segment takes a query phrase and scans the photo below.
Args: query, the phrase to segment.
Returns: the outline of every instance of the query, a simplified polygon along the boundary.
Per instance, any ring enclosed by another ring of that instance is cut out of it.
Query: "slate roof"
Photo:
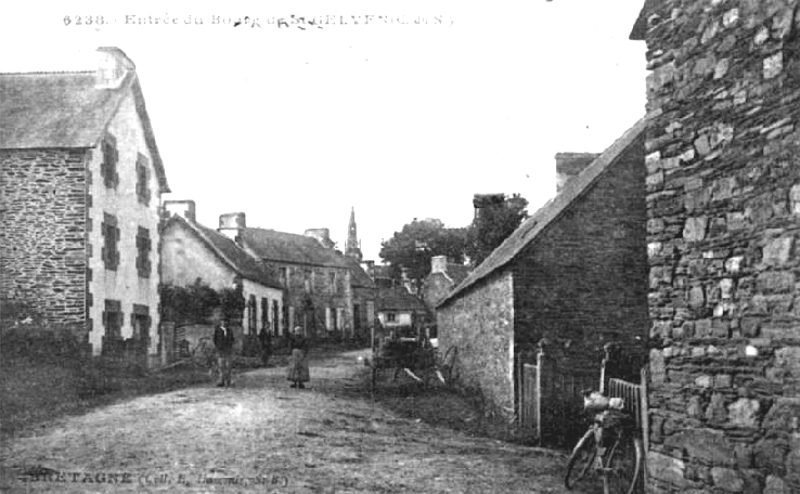
[[[419,312],[427,310],[422,300],[411,294],[404,287],[396,287],[392,288],[379,288],[377,293],[376,302],[376,310],[381,311],[389,310],[402,311],[417,311]]]
[[[249,249],[258,257],[266,260],[326,267],[349,268],[344,256],[331,249],[326,249],[314,238],[308,236],[265,229],[248,227],[241,231],[241,236],[244,246]]]
[[[357,260],[349,257],[345,257],[346,262],[351,272],[351,286],[358,288],[375,288],[375,284],[373,281],[361,266]]]
[[[158,179],[161,192],[170,192],[161,158],[155,140],[138,77],[131,69],[118,88],[110,89],[95,88],[95,72],[0,73],[0,149],[92,148],[97,145],[125,97],[132,91],[136,109],[143,126],[146,140]]]
[[[468,276],[470,272],[469,267],[462,264],[448,264],[446,273],[448,277],[452,280],[455,286],[459,285]]]
[[[231,239],[215,230],[198,223],[193,223],[176,214],[172,216],[165,227],[165,229],[171,224],[177,224],[192,231],[202,241],[224,262],[242,277],[269,287],[282,289],[282,285],[276,280],[264,269],[259,261],[248,254]]]
[[[587,192],[601,175],[645,130],[647,121],[643,118],[630,128],[581,173],[567,183],[557,195],[524,222],[473,271],[468,275],[466,279],[441,301],[436,307],[441,307],[462,294],[471,287],[497,270],[510,262],[544,230],[559,217],[568,206]]]

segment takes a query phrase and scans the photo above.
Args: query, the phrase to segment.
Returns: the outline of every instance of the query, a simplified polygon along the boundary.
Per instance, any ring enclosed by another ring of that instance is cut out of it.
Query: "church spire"
[[[362,259],[362,253],[360,249],[360,242],[357,235],[357,228],[355,218],[354,208],[352,206],[348,227],[348,232],[345,250],[345,254],[346,256],[355,258],[359,263]]]

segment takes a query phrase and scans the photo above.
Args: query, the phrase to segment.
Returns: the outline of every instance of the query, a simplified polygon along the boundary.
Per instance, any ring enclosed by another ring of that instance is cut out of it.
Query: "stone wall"
[[[54,327],[69,327],[82,332],[86,331],[87,277],[87,233],[86,228],[87,206],[87,166],[86,149],[70,150],[38,150],[0,151],[0,261],[0,298],[27,305],[33,312],[33,316]]]
[[[645,359],[645,341],[649,325],[647,309],[647,272],[644,150],[644,136],[640,135],[609,164],[593,184],[562,211],[560,215],[523,250],[514,261],[515,284],[514,288],[517,349],[532,364],[538,341],[545,337],[553,344],[566,346],[570,354],[579,355],[576,360],[560,363],[564,369],[599,371],[604,345],[612,341],[632,350],[624,354],[631,358],[624,376],[637,375]]]
[[[294,320],[287,321],[286,328],[291,329],[297,326],[304,328],[308,336],[325,338],[328,334],[326,315],[326,307],[335,312],[338,308],[343,315],[337,322],[339,334],[349,337],[353,337],[353,291],[350,271],[346,268],[293,264],[274,261],[265,261],[265,266],[285,287],[284,302],[289,309],[286,314],[293,314]]]
[[[431,312],[435,311],[436,306],[445,296],[451,292],[454,286],[453,282],[442,272],[436,272],[428,275],[425,279],[422,291],[422,298],[426,306]]]
[[[800,300],[797,286],[800,260],[795,252],[800,223],[800,156],[798,152],[800,100],[797,2],[772,0],[663,0],[647,15],[652,26],[647,33],[648,83],[647,195],[652,335],[662,343],[651,352],[651,450],[648,455],[649,492],[734,492],[779,494],[800,491]]]
[[[133,338],[136,331],[131,318],[135,305],[145,308],[150,320],[147,351],[151,355],[157,354],[159,347],[158,327],[160,323],[159,298],[159,209],[161,202],[160,187],[153,159],[137,109],[133,92],[129,92],[121,102],[107,128],[103,139],[112,137],[116,144],[116,179],[113,188],[104,181],[102,143],[94,147],[88,168],[91,173],[89,188],[91,199],[88,221],[91,225],[88,236],[92,248],[89,254],[90,279],[88,284],[90,295],[89,317],[91,322],[90,340],[95,354],[101,353],[106,330],[103,322],[104,300],[120,301],[123,318],[120,336],[124,339]],[[108,269],[102,258],[104,239],[102,225],[107,214],[116,217],[119,232],[118,245],[118,264],[113,270]],[[146,230],[150,240],[150,248],[146,259],[151,268],[145,277],[138,271],[137,231]],[[145,167],[145,182],[139,186],[138,163]],[[143,204],[137,193],[142,185],[150,199]]]
[[[437,320],[440,354],[444,355],[450,348],[455,347],[457,351],[454,373],[458,378],[460,385],[477,389],[499,413],[510,419],[514,414],[514,376],[513,277],[510,271],[501,271],[437,310]]]

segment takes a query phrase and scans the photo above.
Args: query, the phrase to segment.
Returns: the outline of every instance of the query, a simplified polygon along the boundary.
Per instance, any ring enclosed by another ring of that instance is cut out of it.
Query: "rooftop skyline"
[[[555,153],[560,152],[601,152],[645,113],[645,43],[627,40],[641,2],[546,1],[512,1],[499,8],[448,2],[367,4],[358,2],[310,3],[301,10],[288,4],[263,5],[242,0],[214,10],[201,7],[165,8],[163,2],[139,2],[134,10],[92,2],[71,2],[68,7],[47,10],[22,4],[0,6],[0,27],[0,42],[17,48],[0,59],[1,72],[92,70],[98,46],[118,46],[134,61],[172,193],[163,199],[191,199],[197,202],[197,220],[215,228],[220,214],[243,210],[250,226],[302,234],[307,228],[328,228],[339,249],[344,250],[351,207],[355,213],[364,258],[379,261],[380,243],[415,218],[438,218],[451,227],[467,226],[473,218],[472,198],[475,193],[520,193],[528,200],[531,214],[555,193]],[[33,24],[14,21],[27,15],[44,20]]]

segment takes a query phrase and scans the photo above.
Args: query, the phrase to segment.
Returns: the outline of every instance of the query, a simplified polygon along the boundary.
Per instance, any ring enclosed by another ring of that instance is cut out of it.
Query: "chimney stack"
[[[246,229],[246,216],[244,212],[236,212],[232,213],[228,213],[220,215],[219,220],[219,226],[218,231],[235,241],[237,244],[241,243],[241,234],[244,229]]]
[[[314,238],[325,248],[332,248],[335,244],[330,238],[329,228],[312,228],[310,229],[306,229],[304,233],[306,236]]]
[[[115,47],[101,47],[97,49],[98,59],[98,65],[95,74],[95,87],[99,89],[115,89],[119,87],[129,72],[135,72],[135,65],[127,56],[123,51]]]
[[[166,214],[167,218],[171,217],[176,214],[184,218],[191,223],[196,223],[196,208],[195,201],[191,200],[165,200],[163,203],[163,207]]]
[[[496,206],[502,204],[505,200],[505,194],[501,193],[493,193],[491,194],[474,194],[473,201],[474,210],[476,220],[480,215],[481,209],[488,207]]]
[[[433,256],[431,259],[431,274],[436,273],[446,273],[447,267],[447,260],[448,262],[447,256],[442,255],[438,256]]]
[[[560,192],[567,183],[569,181],[578,175],[596,159],[600,155],[593,153],[586,153],[564,152],[555,154],[556,163],[557,193]]]
[[[375,264],[373,260],[366,260],[361,263],[362,267],[371,279],[374,280],[375,278]]]

